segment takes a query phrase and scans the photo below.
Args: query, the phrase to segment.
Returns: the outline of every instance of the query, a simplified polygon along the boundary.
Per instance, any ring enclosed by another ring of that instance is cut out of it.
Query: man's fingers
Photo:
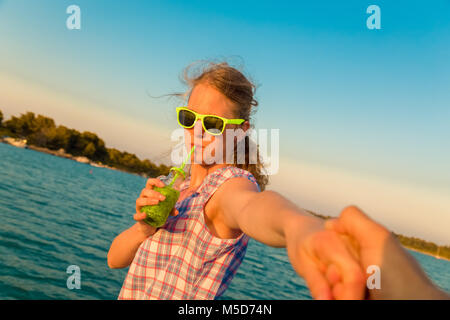
[[[360,246],[365,246],[367,238],[373,240],[373,237],[383,237],[387,236],[391,233],[385,228],[372,220],[356,206],[349,206],[342,210],[339,219],[331,219],[325,222],[325,228],[340,233],[348,234],[358,242]]]
[[[339,228],[344,232],[350,234],[357,239],[364,238],[369,230],[367,230],[368,224],[370,230],[371,223],[370,225],[371,220],[356,206],[348,206],[342,211],[338,220]]]
[[[346,234],[339,234],[339,236],[343,242],[349,252],[353,257],[356,261],[360,261],[361,257],[360,252],[360,246],[359,242],[355,240],[356,239]]]
[[[340,233],[344,233],[344,230],[339,222],[337,218],[330,218],[332,219],[327,219],[324,224],[325,229],[333,231]]]

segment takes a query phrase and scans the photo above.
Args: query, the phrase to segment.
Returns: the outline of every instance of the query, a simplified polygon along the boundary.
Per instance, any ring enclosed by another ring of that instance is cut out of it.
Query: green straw
[[[188,160],[191,156],[194,151],[196,146],[194,145],[191,150],[189,154],[180,167],[174,167],[170,169],[175,169],[176,172],[172,180],[169,185],[171,188],[180,174],[179,171],[183,171],[185,165]]]

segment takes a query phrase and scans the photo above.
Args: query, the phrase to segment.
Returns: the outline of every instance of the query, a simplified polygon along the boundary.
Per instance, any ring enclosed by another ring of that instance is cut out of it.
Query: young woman
[[[268,178],[263,175],[261,161],[251,164],[247,136],[245,142],[245,164],[238,164],[236,156],[233,163],[225,163],[226,143],[222,143],[224,159],[211,164],[192,162],[189,176],[181,186],[181,194],[173,212],[163,227],[156,229],[141,221],[147,216],[139,211],[145,205],[154,205],[165,198],[151,187],[164,185],[157,179],[149,179],[136,203],[135,225],[115,237],[108,254],[108,265],[112,268],[130,267],[118,299],[214,299],[223,294],[244,258],[249,237],[270,246],[286,248],[293,267],[306,281],[314,298],[362,298],[364,293],[364,275],[344,239],[333,232],[325,230],[321,220],[312,216],[275,191],[264,190]],[[251,110],[258,105],[253,96],[255,87],[241,72],[225,63],[210,63],[198,75],[190,76],[185,72],[188,100],[187,107],[178,110],[178,122],[185,128],[186,146],[187,151],[195,143],[197,156],[218,138],[226,140],[223,134],[224,130],[249,129]],[[223,119],[203,117],[201,115],[215,115]],[[209,139],[201,139],[198,132],[207,135]],[[333,280],[333,288],[329,283],[330,273]]]

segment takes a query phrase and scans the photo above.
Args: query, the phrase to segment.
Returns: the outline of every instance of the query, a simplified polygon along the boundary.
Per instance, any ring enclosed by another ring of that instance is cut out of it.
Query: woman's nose
[[[197,120],[193,127],[186,129],[190,132],[189,133],[194,140],[198,139],[201,140],[204,134],[204,131],[201,120]]]
[[[204,131],[202,124],[202,121],[199,119],[198,119],[192,128],[193,130],[194,135],[203,135],[203,131]]]

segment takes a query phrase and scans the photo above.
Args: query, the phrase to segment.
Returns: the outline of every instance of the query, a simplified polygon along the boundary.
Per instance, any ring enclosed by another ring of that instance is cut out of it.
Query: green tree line
[[[145,174],[152,177],[169,174],[169,167],[163,164],[157,165],[147,159],[141,160],[134,154],[112,148],[107,148],[104,141],[94,133],[88,131],[82,132],[60,125],[56,125],[53,119],[42,115],[36,115],[32,112],[28,112],[17,117],[13,116],[8,120],[4,122],[3,115],[0,109],[0,137],[5,136],[27,139],[27,144],[52,150],[58,150],[63,149],[67,153],[74,156],[83,156],[93,161],[126,171],[134,173]]]
[[[425,252],[441,257],[445,258],[450,259],[450,246],[438,246],[437,244],[413,237],[409,237],[399,234],[394,234],[398,239],[404,246],[419,250]]]

